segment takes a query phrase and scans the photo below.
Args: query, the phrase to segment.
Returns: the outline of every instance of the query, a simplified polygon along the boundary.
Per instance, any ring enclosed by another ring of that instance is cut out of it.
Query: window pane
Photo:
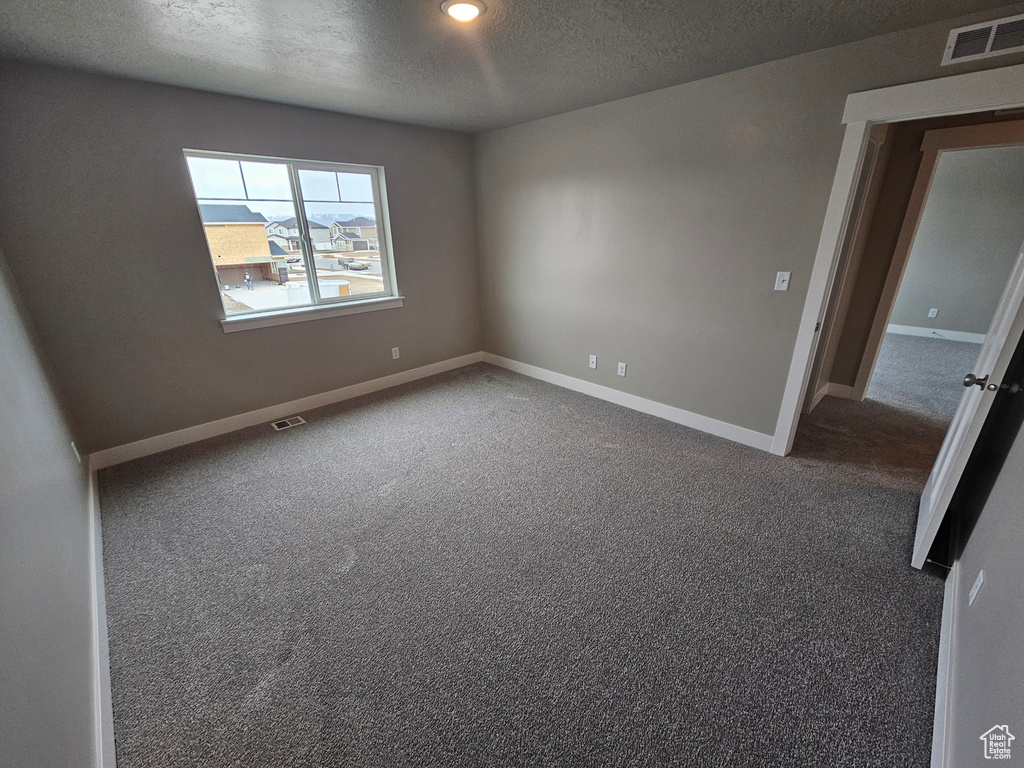
[[[218,281],[226,316],[253,311],[267,311],[311,304],[311,298],[301,254],[300,243],[295,226],[294,207],[291,202],[256,202],[244,200],[214,201],[199,199],[199,208]]]
[[[349,201],[373,202],[373,193],[371,176],[367,174],[347,173],[337,173],[338,181],[342,200]]]
[[[363,298],[387,295],[394,287],[387,253],[378,228],[376,171],[371,167],[324,163],[303,167],[300,162],[239,156],[186,155],[226,315],[271,311],[310,305],[320,300],[329,303],[356,296]]]
[[[299,170],[300,185],[303,199],[309,201],[339,201],[339,195],[336,174],[332,172],[305,170]]]
[[[373,204],[319,203],[304,203],[311,238],[313,243],[318,285],[323,300],[354,295],[368,295],[384,293],[384,286],[377,225]]]
[[[225,160],[202,157],[188,157],[187,161],[197,198],[221,198],[244,199],[245,194],[238,160]]]
[[[287,165],[278,163],[248,162],[244,161],[240,163],[249,199],[266,199],[291,201],[291,189],[288,177]]]

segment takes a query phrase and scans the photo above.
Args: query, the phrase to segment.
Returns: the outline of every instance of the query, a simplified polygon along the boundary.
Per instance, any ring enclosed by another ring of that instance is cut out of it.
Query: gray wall
[[[66,395],[73,423],[89,452],[337,388],[479,350],[480,346],[471,139],[465,135],[13,62],[0,62],[0,168],[0,239],[45,350]],[[407,301],[404,308],[227,334],[220,329],[222,309],[181,148],[192,148],[385,166],[398,284]],[[401,346],[401,360],[391,360],[392,346]]]
[[[1024,575],[1024,436],[1024,430],[1018,435],[985,505],[960,554],[956,586],[951,661],[949,730],[946,743],[951,756],[946,765],[966,768],[992,764],[983,758],[980,735],[995,725],[1008,725],[1016,740],[1013,744],[1011,764],[1016,764],[1024,753],[1024,616],[1021,591]],[[969,591],[982,568],[985,572],[985,581],[973,606],[968,605]]]
[[[3,257],[0,252],[0,555],[0,643],[4,660],[0,667],[0,765],[46,768],[95,765],[89,509],[87,476],[74,456],[62,412],[31,339]]]
[[[943,153],[940,157],[931,189],[890,321],[894,324],[985,334],[1024,240],[1024,147],[1006,147]],[[938,317],[929,320],[928,309],[939,308]]]
[[[841,119],[847,93],[959,73],[969,67],[941,68],[939,63],[952,22],[845,45],[485,134],[477,139],[477,179],[485,350],[612,387],[764,433],[773,433],[843,134]],[[792,288],[787,294],[772,291],[776,270],[792,270]],[[630,364],[626,379],[616,377],[614,363],[621,360]],[[587,354],[599,354],[599,370],[588,370]],[[1000,66],[1024,60],[1019,54],[994,61]]]

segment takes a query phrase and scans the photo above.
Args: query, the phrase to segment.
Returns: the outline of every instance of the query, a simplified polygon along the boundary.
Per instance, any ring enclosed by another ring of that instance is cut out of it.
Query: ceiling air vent
[[[297,425],[307,423],[301,417],[295,416],[289,418],[274,422],[271,425],[275,430],[279,431],[290,428]]]
[[[943,56],[942,65],[952,64],[1016,52],[1024,50],[1024,14],[992,21],[958,28],[951,31]]]

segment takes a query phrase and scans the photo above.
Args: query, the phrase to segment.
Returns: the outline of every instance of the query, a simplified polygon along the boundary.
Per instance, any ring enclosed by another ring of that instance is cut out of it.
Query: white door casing
[[[810,378],[817,341],[814,327],[821,320],[834,279],[859,174],[867,148],[868,133],[874,123],[900,121],[1024,106],[1024,64],[1010,66],[849,94],[843,119],[846,130],[819,242],[771,449],[772,454],[787,455],[791,449]]]

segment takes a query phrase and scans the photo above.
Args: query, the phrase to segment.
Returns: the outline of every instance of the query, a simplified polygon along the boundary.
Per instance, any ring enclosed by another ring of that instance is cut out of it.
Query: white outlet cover
[[[622,362],[618,362],[617,373],[620,376],[626,376],[626,363]]]
[[[930,318],[936,318],[939,310],[936,308],[930,308],[928,312],[928,317]]]
[[[597,355],[589,355],[589,368],[593,369],[597,369]]]
[[[392,355],[393,359],[398,359],[400,358],[400,354],[399,347],[393,347],[392,350]]]
[[[969,593],[969,606],[973,605],[984,582],[984,571],[980,570],[976,579]]]

